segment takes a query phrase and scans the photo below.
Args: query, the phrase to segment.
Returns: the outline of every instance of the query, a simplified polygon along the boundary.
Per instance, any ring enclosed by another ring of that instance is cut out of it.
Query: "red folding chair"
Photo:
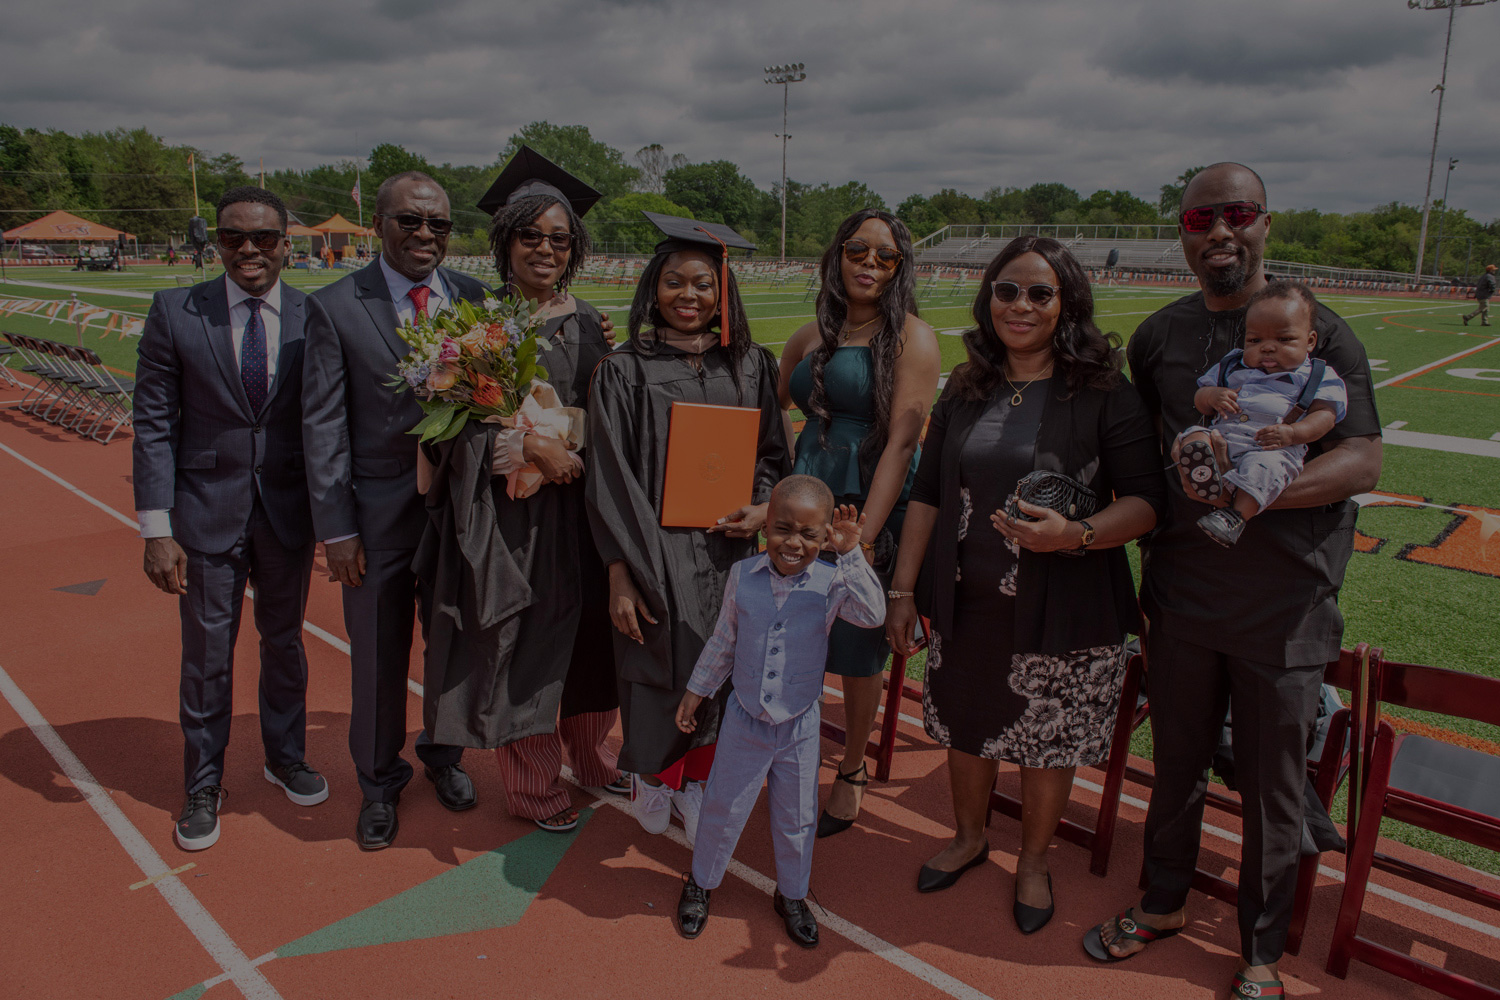
[[[878,740],[867,743],[866,754],[876,761],[874,777],[881,781],[889,780],[901,704],[903,697],[921,704],[922,688],[906,680],[906,667],[909,656],[894,654],[884,682],[886,692],[880,724]],[[841,744],[846,740],[846,729],[824,718],[821,723],[821,736]],[[927,643],[928,623],[924,617],[921,621],[922,634],[913,644],[912,653],[925,648]]]
[[[1358,935],[1359,923],[1372,867],[1491,909],[1500,910],[1500,893],[1490,886],[1386,855],[1377,850],[1381,819],[1386,817],[1500,852],[1500,755],[1411,733],[1398,734],[1389,721],[1374,724],[1369,757],[1352,789],[1361,789],[1357,802],[1351,793],[1350,815],[1360,817],[1351,833],[1344,889],[1327,965],[1328,973],[1344,979],[1353,958],[1457,1000],[1498,1000],[1500,989]],[[1454,670],[1378,659],[1372,668],[1368,717],[1373,722],[1382,703],[1500,726],[1500,679]]]

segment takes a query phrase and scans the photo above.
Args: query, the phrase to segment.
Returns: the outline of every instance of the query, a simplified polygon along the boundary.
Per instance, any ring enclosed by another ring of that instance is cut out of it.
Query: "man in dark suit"
[[[303,389],[304,431],[315,534],[323,541],[331,580],[341,581],[352,665],[351,750],[364,796],[356,831],[359,846],[372,851],[389,846],[397,832],[396,806],[413,769],[401,756],[406,736],[408,670],[415,611],[427,628],[428,596],[410,567],[428,517],[416,483],[417,443],[408,432],[423,415],[410,392],[398,395],[385,384],[409,349],[396,330],[419,312],[434,314],[459,299],[479,302],[489,290],[483,283],[440,266],[452,227],[447,194],[427,174],[408,172],[386,179],[377,193],[374,221],[384,245],[376,262],[316,292],[307,334],[307,371]],[[473,784],[460,765],[462,748],[433,744],[423,732],[415,750],[443,805],[458,812],[476,804]]]
[[[286,208],[275,195],[255,187],[228,189],[217,206],[217,237],[227,274],[189,288],[156,293],[141,338],[134,404],[133,480],[135,501],[145,543],[145,572],[157,587],[180,598],[182,637],[180,716],[185,739],[186,802],[175,831],[177,844],[188,851],[208,848],[218,840],[225,749],[230,735],[233,656],[247,580],[255,587],[254,612],[261,650],[259,713],[265,756],[264,776],[300,805],[316,805],[329,795],[325,779],[304,763],[307,665],[301,636],[314,548],[301,438],[303,349],[308,298],[278,278],[288,249]]]

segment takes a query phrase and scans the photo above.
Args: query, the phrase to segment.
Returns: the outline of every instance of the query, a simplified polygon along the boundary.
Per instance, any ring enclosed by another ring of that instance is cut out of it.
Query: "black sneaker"
[[[711,890],[705,889],[698,885],[689,871],[682,876],[684,884],[677,911],[677,918],[680,932],[684,938],[693,939],[700,935],[708,919]]]
[[[1227,548],[1233,546],[1239,539],[1244,530],[1245,518],[1233,508],[1225,507],[1213,511],[1197,520],[1198,527],[1220,545]]]
[[[303,760],[284,766],[276,766],[268,762],[264,765],[263,774],[268,781],[281,787],[290,801],[300,806],[312,806],[325,801],[329,794],[327,782],[320,773],[312,769]]]
[[[181,849],[188,851],[199,851],[213,846],[219,838],[220,831],[218,812],[228,793],[220,786],[211,785],[189,794],[174,830],[175,839]]]

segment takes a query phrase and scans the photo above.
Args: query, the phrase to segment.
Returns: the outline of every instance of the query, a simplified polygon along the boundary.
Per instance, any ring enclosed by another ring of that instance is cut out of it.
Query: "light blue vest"
[[[800,715],[815,704],[821,692],[828,647],[827,597],[838,572],[833,564],[815,559],[778,611],[770,584],[772,568],[753,573],[742,567],[736,592],[737,628],[733,677],[734,693],[752,718],[764,713],[776,724]]]

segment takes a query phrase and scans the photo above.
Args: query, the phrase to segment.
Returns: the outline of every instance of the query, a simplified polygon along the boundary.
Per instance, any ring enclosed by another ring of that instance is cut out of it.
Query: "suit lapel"
[[[269,406],[290,376],[290,368],[294,365],[299,354],[304,333],[305,307],[303,298],[293,298],[294,293],[290,286],[282,285],[282,308],[280,320],[280,341],[278,351],[277,369],[265,405]]]
[[[355,282],[359,297],[370,316],[377,330],[396,360],[400,360],[410,353],[410,348],[397,332],[398,319],[389,288],[381,271],[378,257],[375,262],[355,274]]]
[[[247,416],[254,417],[240,376],[238,363],[234,350],[228,301],[223,282],[228,279],[222,278],[196,286],[193,292],[204,324],[206,339],[225,380],[230,393]]]

